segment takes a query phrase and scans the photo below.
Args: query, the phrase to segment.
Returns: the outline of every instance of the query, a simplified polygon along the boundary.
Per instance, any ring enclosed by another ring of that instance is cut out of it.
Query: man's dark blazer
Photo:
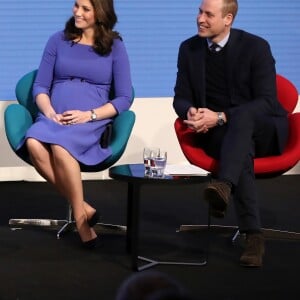
[[[231,29],[229,39],[226,46],[226,77],[228,85],[231,106],[225,112],[230,122],[230,115],[235,111],[237,106],[243,106],[247,111],[259,114],[265,114],[274,116],[279,144],[281,150],[286,140],[286,112],[277,100],[275,60],[272,55],[270,47],[267,41],[257,36],[238,29]],[[177,66],[178,68],[173,105],[178,116],[183,119],[186,119],[188,109],[192,106],[197,107],[207,107],[206,103],[205,88],[205,59],[207,51],[207,40],[196,35],[182,42],[179,49]]]

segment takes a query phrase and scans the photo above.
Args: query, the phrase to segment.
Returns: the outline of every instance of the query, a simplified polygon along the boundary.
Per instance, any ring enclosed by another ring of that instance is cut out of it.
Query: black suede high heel
[[[95,226],[98,221],[100,217],[99,213],[96,211],[95,212],[91,217],[91,218],[87,220],[88,225],[91,227]]]
[[[78,231],[81,240],[81,244],[83,248],[87,249],[91,249],[95,248],[97,244],[98,238],[93,229],[90,229],[88,222],[87,218],[86,220],[86,215],[83,215],[77,219],[75,219],[77,231]],[[84,241],[82,240],[83,234],[84,232],[87,236],[88,231],[90,231],[90,234],[96,237],[89,239],[91,240]],[[93,221],[95,219],[94,214],[95,216],[95,212],[92,217]],[[81,230],[81,234],[80,233]],[[94,231],[94,235],[93,233]]]
[[[96,237],[90,240],[86,241],[83,242],[82,240],[82,246],[86,249],[92,249],[96,248],[98,239],[98,237]]]

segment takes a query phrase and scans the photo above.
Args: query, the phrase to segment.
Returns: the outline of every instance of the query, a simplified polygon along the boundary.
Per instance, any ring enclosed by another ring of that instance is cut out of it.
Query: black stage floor
[[[130,260],[126,252],[126,239],[124,234],[103,233],[101,237],[103,246],[92,251],[81,249],[76,231],[67,233],[60,240],[56,239],[56,231],[28,228],[20,230],[11,230],[8,225],[9,218],[64,218],[66,207],[64,200],[46,183],[38,182],[0,182],[1,199],[2,205],[0,211],[0,300],[69,299],[95,299],[114,300],[119,287],[124,280],[134,273],[131,269]],[[240,240],[233,245],[229,240],[233,231],[220,232],[212,231],[209,236],[207,232],[185,233],[176,231],[181,224],[207,224],[207,207],[201,198],[203,186],[153,186],[142,187],[141,212],[141,255],[171,260],[178,259],[191,261],[203,259],[208,250],[207,265],[203,267],[158,265],[154,269],[168,274],[182,283],[196,299],[300,299],[299,274],[300,242],[278,239],[267,239],[264,266],[259,269],[247,269],[239,266],[238,261],[242,249]],[[299,217],[300,205],[300,175],[287,175],[272,179],[258,180],[258,186],[261,198],[261,210],[263,226],[300,232],[300,221]],[[126,184],[110,180],[84,182],[86,197],[101,213],[103,222],[117,224],[126,224],[126,204],[127,188]],[[234,210],[231,204],[225,219],[213,224],[235,226]]]

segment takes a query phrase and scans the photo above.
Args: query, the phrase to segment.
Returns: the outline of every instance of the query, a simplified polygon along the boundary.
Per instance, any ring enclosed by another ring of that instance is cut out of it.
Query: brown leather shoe
[[[246,243],[244,251],[241,257],[240,258],[240,264],[245,267],[260,267],[262,266],[262,262],[263,256],[265,252],[264,238],[262,233],[255,233],[251,234],[247,234],[246,237]]]
[[[209,183],[205,189],[204,192],[204,199],[208,202],[210,206],[210,210],[209,211],[210,215],[215,217],[218,218],[223,218],[225,215],[226,208],[230,198],[231,190],[230,186],[224,182],[220,181],[214,181],[216,182]]]

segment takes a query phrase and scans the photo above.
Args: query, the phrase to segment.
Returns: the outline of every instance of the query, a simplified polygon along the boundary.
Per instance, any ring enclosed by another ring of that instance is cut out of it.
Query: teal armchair
[[[10,146],[17,156],[27,163],[31,165],[30,160],[26,152],[17,150],[18,146],[23,139],[28,129],[34,121],[38,113],[38,109],[33,100],[32,95],[32,86],[38,70],[33,70],[22,77],[17,83],[15,91],[18,103],[10,104],[6,109],[4,113],[5,132]],[[112,155],[96,167],[89,167],[81,165],[81,172],[98,172],[106,170],[120,159],[125,150],[135,122],[135,113],[130,110],[117,114],[112,123],[109,144],[112,151]],[[8,224],[12,227],[20,227],[37,226],[49,229],[58,229],[57,234],[58,239],[64,231],[74,229],[74,222],[72,218],[72,213],[71,206],[68,206],[65,220],[49,219],[10,219]],[[121,225],[108,224],[98,223],[96,226],[108,231],[121,232],[126,231],[126,227]],[[132,89],[132,103],[134,99],[134,89]]]

